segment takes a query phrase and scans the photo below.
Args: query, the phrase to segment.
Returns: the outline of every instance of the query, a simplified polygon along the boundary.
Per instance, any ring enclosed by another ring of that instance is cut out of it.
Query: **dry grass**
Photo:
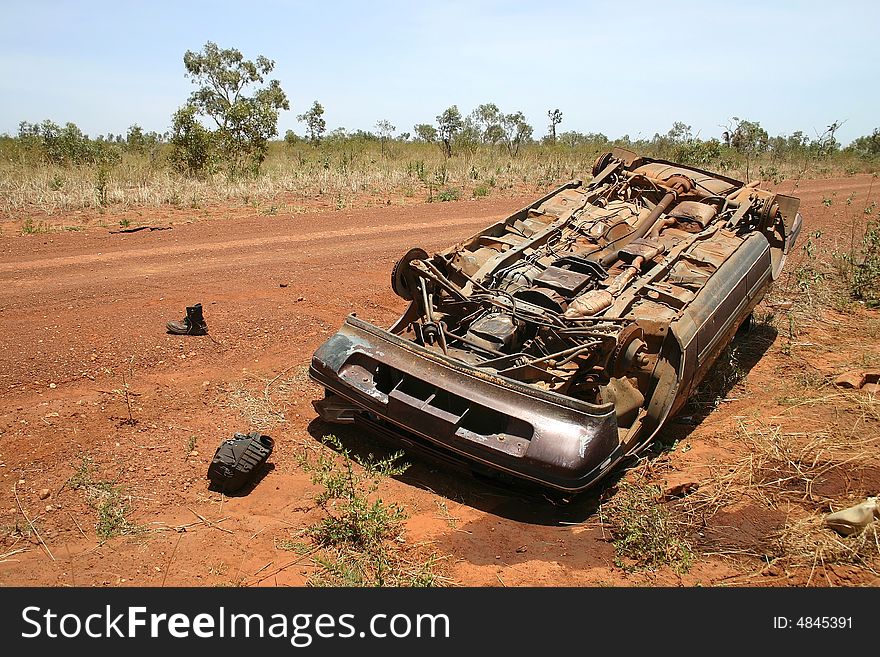
[[[872,436],[864,436],[862,428],[869,424],[880,423],[880,399],[875,395],[861,391],[837,388],[829,386],[826,394],[816,397],[807,397],[800,399],[786,410],[786,414],[793,413],[800,407],[808,408],[819,405],[833,405],[837,414],[849,416],[846,419],[853,423],[849,426],[841,426],[840,429],[847,438],[860,441],[866,438],[871,440]]]
[[[865,481],[875,481],[880,465],[880,399],[854,391],[840,391],[832,388],[827,394],[806,398],[788,407],[771,423],[766,420],[740,420],[737,436],[739,459],[714,467],[695,492],[669,505],[670,521],[678,524],[696,550],[704,554],[746,559],[742,567],[763,569],[769,560],[788,569],[810,568],[811,582],[816,572],[826,573],[825,566],[837,564],[857,566],[877,576],[880,563],[880,546],[877,535],[880,524],[876,522],[859,535],[845,538],[822,526],[826,512],[851,506],[878,491],[866,489]],[[817,425],[812,411],[816,406],[834,406],[837,421]],[[771,527],[762,535],[744,533],[739,524],[745,516]],[[787,431],[783,427],[805,427],[807,431]]]
[[[170,206],[197,209],[219,204],[253,206],[273,215],[281,207],[294,214],[306,200],[324,199],[331,207],[342,209],[369,197],[385,202],[393,197],[410,198],[417,202],[456,197],[480,197],[513,190],[532,192],[577,177],[589,177],[596,156],[613,145],[571,148],[561,145],[532,145],[524,148],[518,157],[511,157],[499,148],[482,146],[446,159],[435,144],[393,142],[382,152],[377,143],[349,140],[315,147],[303,143],[292,147],[280,142],[273,143],[259,176],[252,178],[233,178],[220,171],[194,180],[171,170],[167,160],[167,145],[150,154],[123,153],[119,162],[108,167],[35,164],[12,158],[0,158],[0,213],[12,217],[18,214],[53,214],[63,211],[115,206],[124,208]],[[834,160],[784,161],[765,156],[760,169],[771,179],[824,177],[874,170],[875,164],[842,154]],[[733,154],[728,158],[705,166],[744,180],[744,163]],[[671,157],[669,153],[657,152],[654,156]]]
[[[308,366],[296,365],[288,368],[272,378],[264,378],[251,374],[227,387],[221,387],[221,392],[225,393],[225,399],[221,399],[237,410],[248,425],[260,430],[268,430],[288,421],[286,415],[294,396],[302,395],[308,384]]]
[[[444,190],[453,190],[460,199],[514,189],[541,189],[573,177],[589,175],[595,155],[594,151],[546,154],[537,150],[517,158],[509,158],[495,151],[486,150],[445,160],[437,147],[429,144],[399,144],[383,157],[370,146],[358,145],[321,149],[303,145],[294,149],[275,143],[260,175],[254,178],[234,178],[220,171],[195,180],[174,172],[164,161],[154,161],[126,153],[119,164],[111,166],[105,180],[100,179],[98,166],[67,167],[45,164],[0,163],[0,212],[10,216],[24,211],[49,215],[62,211],[114,206],[123,208],[170,206],[196,209],[219,204],[253,206],[274,215],[280,208],[294,213],[306,200],[323,199],[333,208],[342,209],[367,196],[385,201],[392,197],[409,197],[418,201],[437,200]]]
[[[13,549],[1,554],[0,555],[0,564],[10,562],[16,562],[20,560],[12,558],[16,555],[26,552],[30,549],[28,548],[16,548],[18,549]]]
[[[772,556],[786,566],[811,568],[811,579],[816,568],[839,564],[854,565],[864,568],[876,575],[880,574],[880,521],[873,522],[865,530],[854,536],[844,537],[825,527],[823,516],[811,515],[792,522],[788,524],[774,536]]]
[[[826,503],[829,499],[820,492],[832,473],[839,472],[848,479],[855,477],[860,470],[876,462],[878,435],[865,435],[860,438],[849,436],[837,427],[829,427],[811,432],[783,432],[779,426],[754,423],[748,426],[741,422],[740,434],[749,452],[737,465],[735,471],[741,479],[743,490],[771,508],[777,508],[783,502],[796,501],[813,505]]]
[[[255,379],[249,379],[244,381],[235,382],[228,392],[228,400],[231,406],[237,410],[248,425],[260,430],[267,430],[287,421],[284,411],[278,408],[267,391],[263,380]]]
[[[768,509],[789,509],[794,503],[811,509],[825,508],[839,496],[826,495],[823,491],[833,477],[844,481],[848,495],[868,495],[871,491],[862,491],[856,483],[862,471],[880,466],[877,447],[880,442],[880,435],[870,430],[856,436],[835,425],[809,432],[784,432],[779,425],[769,425],[759,421],[740,421],[738,439],[745,448],[745,454],[729,465],[714,468],[696,492],[678,503],[679,512],[691,518],[690,524],[703,527],[722,509],[747,500],[755,502]],[[871,412],[876,412],[876,402],[861,400],[856,404],[868,404]]]

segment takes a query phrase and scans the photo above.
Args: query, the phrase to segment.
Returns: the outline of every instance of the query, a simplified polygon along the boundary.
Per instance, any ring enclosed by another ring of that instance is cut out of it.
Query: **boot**
[[[207,324],[203,317],[202,307],[201,302],[186,308],[186,316],[180,321],[170,321],[166,323],[168,333],[183,335],[205,335],[208,330]]]

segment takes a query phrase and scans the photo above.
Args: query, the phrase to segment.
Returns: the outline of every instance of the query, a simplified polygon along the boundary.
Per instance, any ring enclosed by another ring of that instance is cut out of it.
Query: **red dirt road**
[[[310,402],[321,394],[304,376],[312,352],[350,312],[381,325],[389,325],[405,307],[388,285],[393,262],[413,245],[432,251],[446,247],[524,205],[531,197],[283,216],[217,217],[162,230],[111,235],[106,229],[0,237],[0,537],[0,584],[51,585],[303,585],[315,568],[310,561],[282,547],[319,516],[311,497],[315,489],[297,463],[298,455],[318,449],[320,436],[333,432],[355,448],[362,437],[318,422]],[[407,542],[446,557],[442,569],[455,581],[468,585],[564,585],[627,584],[644,582],[616,567],[592,498],[565,509],[526,500],[417,461],[404,476],[383,483],[382,495],[407,507]],[[275,438],[274,467],[247,497],[224,497],[207,490],[206,467],[216,445],[236,431],[251,431],[256,423]],[[67,484],[85,455],[94,460],[95,478],[116,483],[130,498],[130,520],[153,531],[101,541],[95,535],[97,515],[82,491]],[[873,180],[865,176],[799,184],[807,226],[832,190],[840,204],[853,191],[864,201]],[[660,583],[717,583],[740,572],[728,560],[701,559],[684,579],[669,572],[655,575]],[[210,337],[171,336],[165,333],[165,321],[183,317],[185,305],[203,303]],[[713,442],[688,454],[683,479],[694,474],[724,448]],[[773,377],[772,353],[767,355],[748,377]],[[39,536],[29,532],[26,517],[35,523]],[[772,519],[757,518],[755,532]]]

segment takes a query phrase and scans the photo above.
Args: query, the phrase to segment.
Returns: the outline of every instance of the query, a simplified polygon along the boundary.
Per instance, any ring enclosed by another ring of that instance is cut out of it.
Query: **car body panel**
[[[394,268],[391,286],[411,305],[388,331],[350,315],[340,330],[314,353],[309,375],[328,392],[315,406],[325,421],[354,422],[400,444],[510,478],[570,493],[585,489],[609,473],[620,460],[645,448],[670,416],[679,410],[777,277],[802,225],[797,200],[698,169],[616,150],[597,159],[591,183],[572,181],[449,249],[430,256],[421,249],[411,249]]]

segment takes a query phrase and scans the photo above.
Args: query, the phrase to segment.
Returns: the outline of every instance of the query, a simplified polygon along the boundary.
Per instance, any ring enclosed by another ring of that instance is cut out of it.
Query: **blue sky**
[[[291,111],[281,113],[279,132],[304,130],[295,118],[317,99],[324,105],[328,128],[371,129],[377,120],[388,119],[401,131],[411,131],[414,123],[429,122],[446,107],[456,103],[465,114],[482,102],[494,102],[507,112],[522,110],[540,136],[546,132],[548,109],[559,107],[564,114],[561,129],[649,138],[681,119],[703,137],[718,136],[732,115],[758,121],[773,135],[801,130],[813,137],[835,120],[845,121],[837,136],[845,143],[880,126],[880,1],[799,2],[765,1],[710,2],[619,0],[615,2],[502,2],[498,1],[402,2],[222,2],[136,2],[13,2],[3,0],[0,13],[0,131],[15,134],[20,121],[73,121],[90,135],[124,132],[133,123],[161,132],[169,128],[171,114],[185,101],[193,86],[184,75],[183,52],[200,49],[208,40],[241,50],[248,59],[262,54],[276,61],[275,75],[291,100]]]

